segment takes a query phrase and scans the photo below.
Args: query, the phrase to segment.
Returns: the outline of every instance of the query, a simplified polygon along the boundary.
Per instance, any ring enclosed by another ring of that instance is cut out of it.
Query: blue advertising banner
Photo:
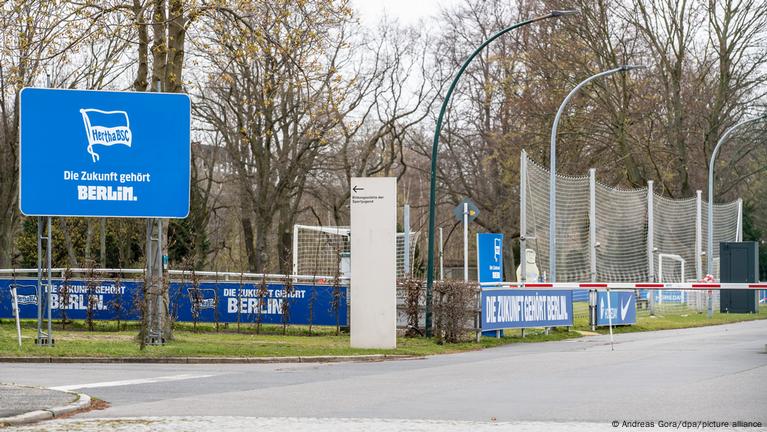
[[[169,286],[170,310],[175,319],[182,322],[243,322],[282,323],[285,309],[283,304],[287,303],[287,320],[290,324],[307,325],[347,325],[347,304],[346,287],[341,287],[334,293],[334,287],[323,285],[293,285],[293,292],[287,293],[283,284],[267,284],[263,289],[257,284],[250,283],[241,285],[237,282],[203,282],[195,286],[191,283],[171,282]],[[89,285],[86,281],[69,281],[65,287],[61,280],[54,280],[51,299],[54,319],[60,319],[64,309],[68,319],[86,319],[90,308],[94,320],[137,320],[142,283],[134,281],[122,281],[118,284],[113,280],[97,281]],[[16,285],[21,319],[32,319],[37,317],[37,279],[0,280],[0,318],[13,318],[10,288],[12,284]]]
[[[666,303],[687,303],[688,299],[687,292],[683,291],[675,290],[653,290],[650,295],[654,295],[654,301],[659,304]]]
[[[633,291],[610,291],[610,308],[608,308],[607,296],[607,292],[600,290],[597,294],[597,313],[596,326],[606,326],[610,324],[610,317],[612,317],[612,325],[622,325],[635,324],[637,319],[636,312],[636,298]]]
[[[20,97],[20,210],[24,215],[55,216],[143,217],[184,218],[188,214],[190,194],[190,98],[183,94],[119,92],[24,88]]]
[[[503,234],[485,233],[477,233],[477,262],[478,280],[480,283],[487,282],[503,282]]]
[[[483,290],[481,294],[482,320],[482,331],[515,328],[573,326],[572,292],[568,290],[542,290],[496,289],[491,290]]]

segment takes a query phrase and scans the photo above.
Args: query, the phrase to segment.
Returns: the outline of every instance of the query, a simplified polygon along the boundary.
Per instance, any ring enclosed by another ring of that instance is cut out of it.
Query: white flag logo
[[[93,145],[113,146],[111,145],[120,144],[131,148],[132,138],[132,134],[130,128],[130,123],[127,112],[123,111],[106,111],[90,108],[85,109],[80,109],[83,119],[88,140],[87,152],[91,155],[94,163],[98,161],[101,157],[93,149]]]

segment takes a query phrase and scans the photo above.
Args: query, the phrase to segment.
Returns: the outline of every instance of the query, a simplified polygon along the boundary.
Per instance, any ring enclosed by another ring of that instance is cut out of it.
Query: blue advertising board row
[[[540,290],[514,289],[491,289],[482,291],[481,296],[482,320],[481,326],[483,331],[487,331],[516,328],[573,326],[573,290]],[[636,298],[634,292],[628,291],[610,291],[610,303],[608,308],[607,292],[601,291],[597,293],[597,320],[596,325],[600,326],[609,324],[612,319],[612,325],[627,325],[636,323]]]
[[[514,328],[573,326],[573,318],[572,291],[566,290],[545,290],[496,289],[492,290],[483,290],[481,294],[482,320],[482,330],[496,330]]]
[[[256,322],[279,324],[283,322],[283,303],[288,302],[288,323],[302,325],[347,325],[347,287],[341,287],[334,293],[333,286],[296,284],[291,293],[287,293],[283,284],[270,283],[260,294],[258,284],[240,284],[236,282],[203,282],[195,286],[190,283],[171,282],[169,286],[170,310],[175,320],[183,322]],[[60,319],[64,309],[68,319],[86,319],[89,307],[95,320],[138,320],[137,299],[141,297],[142,282],[130,281],[99,281],[89,287],[85,281],[69,281],[65,290],[61,280],[53,280],[51,303],[53,319]],[[13,318],[11,290],[12,285],[16,287],[21,319],[37,318],[37,279],[32,279],[0,280],[0,318]]]

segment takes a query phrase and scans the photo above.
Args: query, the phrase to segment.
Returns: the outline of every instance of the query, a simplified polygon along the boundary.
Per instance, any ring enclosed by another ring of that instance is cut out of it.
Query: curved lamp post
[[[714,171],[715,161],[721,146],[730,136],[735,130],[747,124],[767,119],[767,114],[758,117],[738,123],[726,130],[720,138],[714,149],[709,163],[708,184],[708,193],[707,191],[708,204],[707,217],[708,215],[707,228],[707,273],[712,275],[713,267],[713,195]]]
[[[626,72],[635,69],[645,68],[645,66],[639,65],[624,65],[617,68],[605,71],[592,76],[583,81],[579,84],[569,93],[560,106],[554,120],[551,133],[550,152],[550,188],[549,192],[550,204],[549,211],[550,215],[549,234],[549,280],[556,283],[556,180],[556,150],[557,130],[559,121],[567,104],[579,89],[595,79],[620,72]]]
[[[534,18],[517,23],[496,33],[480,45],[467,59],[457,73],[449,88],[440,110],[435,129],[432,152],[431,165],[430,197],[429,210],[429,227],[427,269],[427,277],[426,298],[425,317],[426,335],[431,336],[432,315],[431,311],[432,293],[434,278],[434,241],[436,218],[436,170],[438,154],[439,140],[443,119],[450,99],[458,81],[473,59],[489,44],[502,35],[510,31],[535,22],[547,19],[577,14],[577,10],[555,10],[546,15]]]

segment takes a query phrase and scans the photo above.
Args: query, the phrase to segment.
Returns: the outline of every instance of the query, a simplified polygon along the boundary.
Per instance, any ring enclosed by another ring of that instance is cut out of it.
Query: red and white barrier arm
[[[658,290],[719,290],[738,289],[767,290],[767,283],[703,283],[699,282],[681,283],[632,283],[622,282],[600,283],[574,283],[570,282],[556,283],[538,283],[540,282],[522,284],[517,282],[504,282],[500,283],[480,283],[482,290],[523,288],[525,289],[548,290],[612,289],[621,290],[631,289]]]

